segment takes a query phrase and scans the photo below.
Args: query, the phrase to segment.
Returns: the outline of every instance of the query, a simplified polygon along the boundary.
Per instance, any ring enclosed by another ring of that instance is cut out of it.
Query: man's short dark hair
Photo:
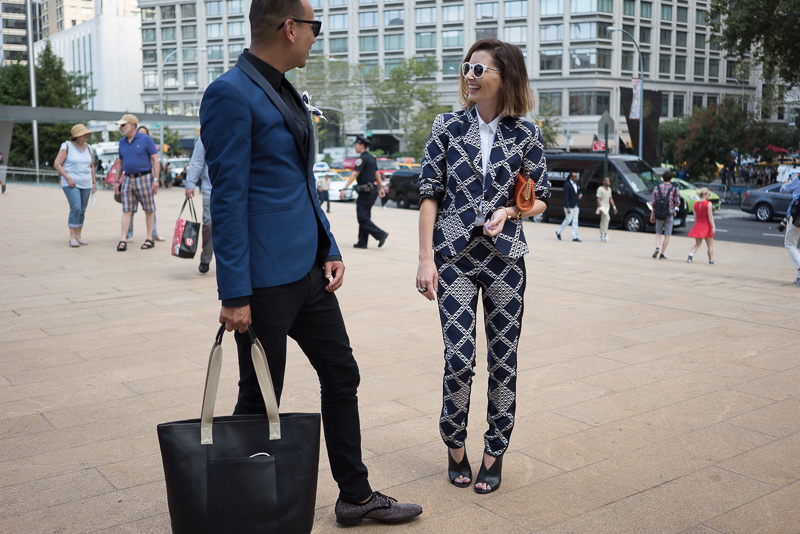
[[[668,170],[663,173],[663,180],[668,182],[669,180],[670,182],[673,177],[673,175],[671,171],[669,170]]]
[[[251,42],[265,42],[270,40],[278,34],[277,26],[288,19],[295,18],[302,18],[302,6],[299,0],[252,0],[249,16],[251,28]]]

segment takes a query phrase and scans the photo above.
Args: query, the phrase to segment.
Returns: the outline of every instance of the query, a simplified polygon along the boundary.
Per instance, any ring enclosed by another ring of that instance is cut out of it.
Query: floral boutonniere
[[[324,116],[322,111],[315,107],[310,104],[310,100],[311,98],[307,91],[302,92],[302,98],[303,102],[308,110],[311,114],[319,117],[324,120],[328,120]]]

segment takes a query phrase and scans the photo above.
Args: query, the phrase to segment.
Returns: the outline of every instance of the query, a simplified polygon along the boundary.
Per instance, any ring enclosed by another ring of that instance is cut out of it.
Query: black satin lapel
[[[287,126],[291,132],[298,146],[302,152],[306,150],[302,142],[302,136],[291,112],[278,94],[274,89],[249,61],[240,56],[236,63],[236,67],[240,68],[252,81],[262,89],[282,115]]]

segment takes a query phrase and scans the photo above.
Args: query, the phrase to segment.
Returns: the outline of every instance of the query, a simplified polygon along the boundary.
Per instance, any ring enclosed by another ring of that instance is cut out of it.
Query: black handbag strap
[[[182,216],[183,212],[186,207],[188,202],[190,216],[192,217],[194,222],[198,221],[194,206],[193,201],[191,197],[187,197],[184,202],[180,211],[179,216],[179,220]]]
[[[225,325],[221,325],[218,331],[210,353],[201,412],[201,445],[209,445],[213,444],[212,428],[213,424],[213,415],[218,388],[222,362],[222,338],[225,331]],[[248,327],[248,333],[251,343],[251,356],[261,392],[265,402],[267,415],[269,423],[269,440],[281,439],[280,421],[277,401],[263,346],[254,334],[252,328]]]

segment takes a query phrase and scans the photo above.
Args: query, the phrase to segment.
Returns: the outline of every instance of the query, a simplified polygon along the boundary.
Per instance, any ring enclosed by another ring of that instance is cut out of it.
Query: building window
[[[452,22],[463,22],[464,18],[463,5],[457,5],[453,6],[446,6],[442,8],[442,16],[443,22],[447,23]]]
[[[401,10],[388,10],[384,12],[384,26],[388,27],[393,26],[404,26],[404,10],[400,9]]]
[[[426,8],[417,8],[415,12],[416,14],[416,24],[432,24],[436,22],[436,9],[431,7]]]
[[[636,4],[635,0],[623,0],[623,15],[633,17],[635,16],[635,8]]]
[[[141,8],[141,21],[156,21],[156,15],[155,8]]]
[[[552,16],[563,15],[563,0],[540,0],[540,12],[541,16]]]
[[[577,40],[594,40],[599,38],[604,39],[609,38],[608,29],[611,24],[598,22],[584,22],[580,23],[570,23],[570,39],[574,41]]]
[[[177,70],[172,69],[168,69],[163,71],[164,81],[164,87],[178,87],[178,79]]]
[[[640,13],[640,17],[644,19],[652,19],[652,2],[641,2]]]
[[[504,2],[504,15],[506,19],[513,18],[525,18],[528,14],[528,4],[527,0],[512,0]]]
[[[329,26],[331,31],[342,30],[346,30],[348,26],[348,14],[336,14],[334,15],[329,15]]]
[[[167,63],[173,63],[177,62],[177,53],[175,48],[165,48],[167,47],[161,49],[162,58],[162,62]]]
[[[222,23],[210,23],[206,25],[206,37],[209,39],[222,38]]]
[[[676,31],[676,47],[685,48],[687,47],[687,32],[681,31]]]
[[[213,1],[211,2],[206,2],[206,16],[221,16],[221,1]]]
[[[181,15],[182,19],[192,18],[196,18],[196,4],[181,4]]]
[[[666,92],[662,94],[661,107],[661,116],[664,117],[668,117],[669,115],[669,96]]]
[[[182,48],[183,61],[184,63],[189,62],[193,62],[197,61],[197,49],[193,48]]]
[[[702,108],[703,106],[703,96],[701,95],[693,95],[692,104],[693,109],[698,108]]]
[[[245,47],[243,42],[237,43],[230,43],[228,46],[228,52],[229,58],[237,58],[243,51]]]
[[[675,76],[686,76],[686,56],[679,56],[681,55],[675,57]]]
[[[228,15],[238,15],[243,13],[243,9],[242,0],[227,0],[227,11]]]
[[[156,40],[156,34],[155,29],[143,29],[142,32],[142,41],[145,42],[155,42]]]
[[[701,50],[705,49],[706,39],[706,38],[705,34],[699,34],[699,33],[695,35],[695,49],[697,49]]]
[[[388,51],[393,50],[404,50],[404,34],[400,33],[401,34],[388,34],[384,36],[384,49]]]
[[[161,20],[168,20],[175,19],[176,11],[174,5],[166,5],[161,7]]]
[[[447,76],[456,75],[460,75],[461,71],[461,58],[458,56],[447,56],[442,59],[443,69],[443,74]]]
[[[625,72],[633,72],[633,57],[634,55],[632,51],[623,51],[621,55],[621,70]]]
[[[359,13],[359,28],[376,28],[378,24],[377,19],[377,12],[363,12]]]
[[[684,95],[673,95],[673,117],[680,117],[684,115]]]
[[[495,1],[490,3],[479,3],[475,5],[476,13],[476,20],[496,20],[498,17],[498,5]]]
[[[397,68],[401,66],[403,62],[403,58],[387,58],[384,63],[385,77],[389,77],[392,71]]]
[[[162,33],[162,41],[176,41],[176,31],[175,27],[164,27],[161,29]]]
[[[621,33],[623,42],[632,42],[632,38],[630,36],[636,35],[635,34],[635,26],[633,25],[624,25],[623,24],[622,29],[629,33]]]
[[[310,5],[311,5],[313,9],[318,10],[316,9],[320,9],[323,7],[322,2],[322,0],[310,0]]]
[[[335,7],[347,5],[347,0],[329,0],[329,7]]]
[[[651,72],[650,63],[650,53],[648,52],[642,52],[642,61],[643,69],[644,71],[643,76],[649,76],[650,70]]]
[[[696,25],[699,26],[704,26],[707,24],[706,13],[704,10],[698,9],[696,12]]]
[[[709,49],[709,51],[719,51],[719,43],[717,39],[712,36],[712,37],[708,39]]]
[[[563,52],[560,50],[554,50],[552,51],[540,51],[539,55],[540,57],[540,71],[561,71],[563,63]]]
[[[730,82],[730,80],[735,81],[736,79],[736,72],[737,62],[734,60],[728,60],[726,63],[726,77]]]
[[[184,70],[183,75],[183,86],[198,86],[198,70]]]
[[[540,32],[540,42],[559,42],[563,40],[563,24],[545,24],[539,26]]]
[[[601,115],[606,111],[610,111],[610,92],[602,91],[570,91],[569,96],[569,114],[573,116],[588,115]]]
[[[244,22],[228,22],[228,37],[239,37],[244,36]]]
[[[416,34],[416,49],[422,49],[435,48],[436,44],[436,32],[420,32]]]
[[[497,27],[480,27],[476,29],[476,40],[489,39],[497,39],[498,35]]]
[[[664,21],[671,21],[672,19],[672,6],[670,5],[665,4],[661,6],[661,20]]]
[[[220,60],[224,59],[223,50],[222,45],[213,45],[207,47],[207,56],[209,60]]]
[[[562,111],[562,91],[554,91],[550,92],[539,92],[540,106],[540,112],[545,110],[553,112],[558,115],[561,115]]]
[[[659,73],[662,74],[669,75],[671,72],[671,56],[667,54],[660,54],[659,59]]]
[[[639,40],[640,44],[645,43],[650,43],[651,41],[651,28],[645,27],[640,27],[639,38]]]
[[[507,42],[517,44],[527,44],[527,26],[506,26],[504,32],[504,40]]]
[[[451,47],[463,47],[463,30],[449,30],[442,32],[442,44],[444,48]]]
[[[571,13],[575,14],[600,12],[611,13],[613,10],[613,0],[571,0]]]
[[[214,80],[218,77],[222,75],[224,71],[223,67],[214,66],[212,67],[208,67],[207,71],[208,75],[208,79],[209,83]]]
[[[181,26],[182,36],[182,40],[196,40],[197,36],[196,26],[192,25]]]
[[[366,36],[359,38],[359,47],[361,52],[378,52],[378,40],[377,36]]]
[[[709,106],[718,104],[717,103],[717,96],[713,95],[707,95],[706,101],[706,105]]]
[[[716,59],[709,59],[709,66],[708,70],[709,74],[709,78],[719,79],[719,66],[720,60]]]
[[[157,63],[157,51],[154,49],[146,49],[142,51],[143,55],[143,63]]]
[[[600,69],[610,69],[611,50],[603,49],[585,48],[587,49],[570,49],[570,70]]]
[[[694,77],[703,77],[705,74],[705,58],[696,58],[694,61]]]
[[[346,53],[348,50],[348,38],[331,38],[329,41],[329,51],[331,54],[336,53]]]
[[[378,72],[378,62],[375,58],[370,60],[361,60],[359,66],[361,70],[364,77],[377,76]]]
[[[688,23],[688,8],[678,6],[676,12],[676,21],[679,23]]]
[[[667,29],[662,29],[660,32],[660,41],[662,46],[670,46],[671,44],[672,31]]]
[[[153,70],[143,70],[143,84],[145,88],[153,88],[158,86],[157,71]]]

